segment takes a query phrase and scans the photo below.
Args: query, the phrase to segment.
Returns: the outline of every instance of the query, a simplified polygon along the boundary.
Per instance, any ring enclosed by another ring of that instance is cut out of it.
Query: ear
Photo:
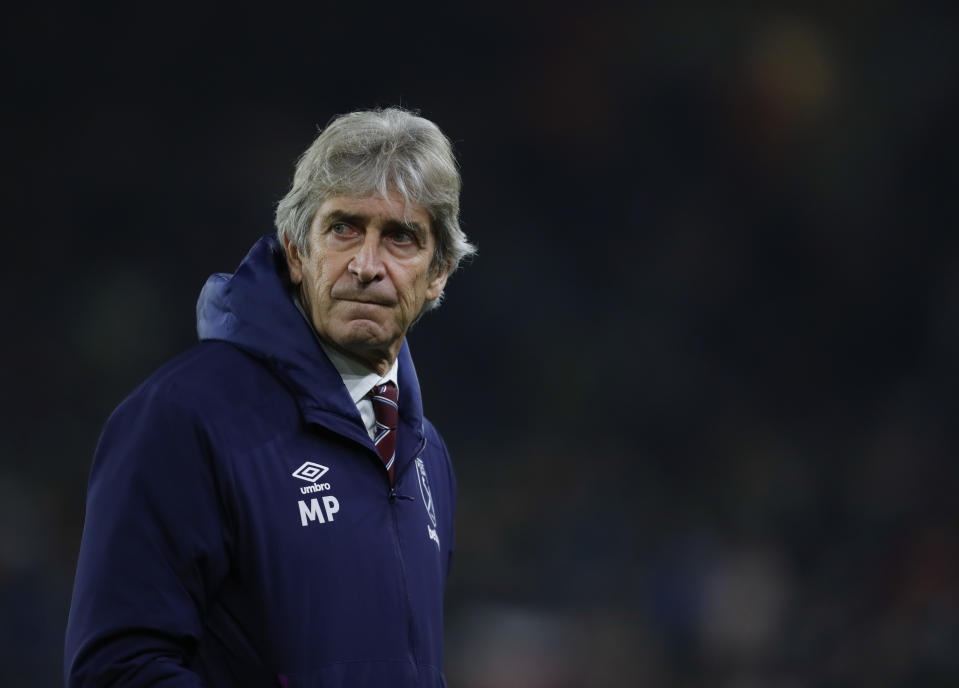
[[[439,297],[445,287],[449,275],[450,265],[447,261],[441,268],[437,270],[430,277],[426,293],[426,300],[432,301]]]
[[[303,277],[302,260],[296,245],[292,242],[288,236],[284,235],[283,238],[284,247],[288,265],[291,282],[296,285],[301,284]]]

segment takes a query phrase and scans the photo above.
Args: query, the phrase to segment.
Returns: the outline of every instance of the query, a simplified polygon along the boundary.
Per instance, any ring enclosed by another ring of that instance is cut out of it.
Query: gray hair
[[[476,250],[459,226],[459,197],[461,180],[450,142],[433,122],[398,107],[367,111],[358,111],[335,117],[298,160],[291,189],[278,204],[275,217],[278,238],[282,241],[286,237],[304,254],[308,253],[309,233],[315,214],[326,199],[336,196],[368,197],[396,192],[408,203],[421,205],[430,217],[435,243],[431,269],[439,269],[448,264],[450,273],[455,271],[463,259],[474,254]],[[442,296],[427,305],[427,309],[439,304]]]

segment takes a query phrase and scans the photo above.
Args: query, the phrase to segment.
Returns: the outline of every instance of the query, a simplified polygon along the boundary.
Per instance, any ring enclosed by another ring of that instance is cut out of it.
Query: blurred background
[[[0,686],[60,686],[62,641],[81,529],[86,479],[99,430],[113,407],[159,364],[195,342],[194,303],[208,273],[232,270],[258,236],[272,231],[272,209],[288,188],[296,159],[332,115],[363,107],[403,104],[436,121],[455,142],[464,175],[462,223],[480,256],[450,281],[446,305],[420,323],[410,337],[429,414],[451,447],[460,485],[456,558],[448,592],[447,678],[458,688],[610,686],[959,686],[959,535],[956,378],[959,343],[959,134],[959,44],[954,3],[816,2],[791,10],[702,0],[671,5],[520,2],[209,7],[143,3],[96,11],[84,3],[24,3],[8,12],[2,32],[6,215],[0,505]],[[462,383],[471,396],[448,404]]]

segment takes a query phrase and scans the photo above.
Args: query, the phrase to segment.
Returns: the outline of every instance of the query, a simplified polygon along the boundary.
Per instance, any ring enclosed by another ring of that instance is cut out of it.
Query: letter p
[[[334,496],[330,495],[322,498],[323,503],[326,514],[327,521],[334,521],[333,515],[339,511],[339,506],[338,501]]]

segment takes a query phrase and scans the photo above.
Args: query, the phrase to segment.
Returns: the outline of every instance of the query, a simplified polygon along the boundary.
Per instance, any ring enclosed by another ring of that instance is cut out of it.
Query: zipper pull
[[[390,491],[389,496],[390,502],[395,502],[397,499],[409,501],[414,501],[415,498],[413,496],[402,494],[397,493],[396,488],[392,487]]]

